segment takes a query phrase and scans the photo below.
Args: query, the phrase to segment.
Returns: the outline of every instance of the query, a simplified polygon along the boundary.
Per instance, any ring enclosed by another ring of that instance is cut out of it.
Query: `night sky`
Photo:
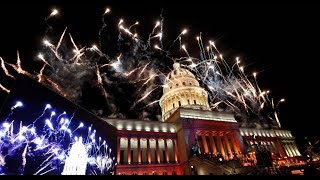
[[[318,17],[320,17],[319,6],[311,4],[253,4],[247,3],[223,4],[217,3],[211,6],[204,1],[198,0],[192,4],[175,2],[175,4],[162,2],[153,3],[134,3],[127,1],[101,1],[97,3],[82,4],[76,1],[50,1],[50,3],[42,4],[30,1],[26,3],[0,3],[0,56],[8,62],[16,62],[16,51],[19,50],[22,61],[23,67],[32,66],[41,46],[41,40],[46,29],[44,19],[56,6],[61,14],[50,22],[59,33],[67,26],[69,30],[80,44],[91,44],[98,41],[98,32],[101,26],[101,16],[107,6],[111,8],[110,25],[115,27],[120,18],[133,24],[137,19],[140,24],[138,28],[139,34],[149,33],[152,29],[162,10],[165,20],[164,29],[165,39],[174,39],[180,33],[183,28],[188,28],[188,34],[186,40],[188,46],[198,48],[195,39],[199,32],[203,32],[203,38],[208,40],[212,39],[223,54],[233,61],[236,56],[240,56],[243,63],[247,65],[244,70],[250,75],[253,71],[259,72],[257,78],[261,89],[268,89],[276,102],[282,98],[287,100],[279,105],[280,113],[280,119],[283,128],[291,130],[301,145],[305,136],[320,138],[318,123],[319,92],[316,87],[318,83],[317,79],[319,69],[316,65],[319,55],[320,30]],[[0,73],[2,85],[10,86],[11,81],[3,80],[4,74]],[[6,96],[5,92],[1,92],[0,101],[3,102]]]

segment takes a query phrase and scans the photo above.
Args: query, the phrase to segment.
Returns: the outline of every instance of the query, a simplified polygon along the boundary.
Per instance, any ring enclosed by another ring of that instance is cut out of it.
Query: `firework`
[[[173,62],[179,62],[181,66],[193,72],[200,83],[209,93],[209,103],[212,110],[233,112],[244,121],[254,121],[254,117],[269,119],[280,126],[278,122],[277,108],[270,99],[268,91],[262,91],[259,86],[257,80],[258,73],[254,72],[250,76],[245,72],[245,64],[241,64],[240,58],[236,57],[233,64],[219,51],[215,42],[211,40],[205,43],[201,33],[195,39],[199,49],[199,57],[195,56],[188,52],[187,47],[191,47],[183,43],[182,37],[187,35],[188,29],[183,29],[179,35],[168,45],[163,44],[163,23],[164,19],[161,11],[160,20],[156,22],[146,41],[140,38],[139,34],[133,32],[133,28],[139,28],[139,21],[130,25],[126,25],[128,21],[121,19],[115,25],[119,31],[116,42],[112,42],[102,39],[102,33],[107,32],[106,15],[111,12],[108,7],[102,15],[102,26],[98,33],[100,43],[89,48],[78,46],[69,32],[69,36],[72,46],[68,46],[65,36],[67,28],[62,32],[60,38],[51,37],[46,33],[43,43],[45,49],[39,57],[49,68],[42,67],[39,74],[35,76],[22,69],[19,54],[16,65],[8,64],[19,73],[26,74],[31,77],[37,78],[39,82],[50,86],[65,97],[75,102],[79,102],[90,110],[103,109],[105,116],[117,114],[130,114],[130,118],[137,118],[147,106],[152,112],[159,112],[159,106],[155,106],[162,93],[160,86],[163,87],[166,78],[165,74],[169,72]],[[97,97],[103,96],[105,107],[88,106],[83,99],[82,90],[99,88],[101,93]],[[185,56],[175,57],[172,52],[176,50],[177,45]],[[3,70],[7,76],[14,78],[6,68],[1,58]],[[46,23],[51,18],[58,14],[58,11],[53,11],[46,19]],[[7,88],[0,86],[4,91],[10,92]],[[116,45],[117,50],[111,49],[107,49]],[[149,119],[155,119],[155,116],[150,116]]]
[[[51,111],[50,117],[47,117],[47,111],[54,108],[49,104],[46,105],[40,116],[35,119],[32,124],[27,125],[21,120],[17,129],[17,123],[20,120],[12,120],[11,118],[17,108],[23,108],[24,104],[19,100],[15,105],[11,107],[11,111],[5,121],[1,124],[0,131],[0,174],[32,174],[37,175],[61,173],[63,175],[69,175],[104,174],[110,171],[113,172],[116,165],[115,158],[111,155],[112,150],[108,146],[105,140],[96,137],[96,130],[92,129],[92,125],[87,126],[82,122],[72,131],[70,128],[74,126],[71,122],[72,116],[69,120],[66,112],[61,113],[56,119],[52,118],[56,115],[56,111]],[[83,129],[80,133],[79,129]]]

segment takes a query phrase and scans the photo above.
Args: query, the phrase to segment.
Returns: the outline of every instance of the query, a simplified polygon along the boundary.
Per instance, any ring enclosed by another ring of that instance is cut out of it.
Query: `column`
[[[203,153],[208,153],[209,152],[207,143],[206,138],[206,137],[202,131],[201,138],[202,136],[202,140],[204,151]]]
[[[291,144],[291,142],[289,142],[287,143],[289,148],[291,151],[293,156],[296,156],[296,154],[295,150]]]
[[[174,160],[177,164],[178,163],[177,150],[175,139],[172,139],[173,146]]]
[[[138,137],[137,140],[138,146],[137,150],[138,152],[137,153],[138,163],[141,164],[141,152],[140,141],[140,137]]]
[[[159,153],[160,149],[159,151],[159,145],[158,138],[154,140],[156,140],[156,158],[158,163],[162,163],[160,161],[160,151]]]
[[[225,153],[223,145],[221,139],[220,135],[218,133],[217,140],[220,150],[220,154],[221,153],[223,157],[225,157]]]
[[[230,153],[231,155],[232,153],[231,148],[229,143],[228,136],[227,134],[224,134],[224,138],[227,149],[228,152],[226,154]]]
[[[150,145],[150,140],[151,139],[147,138],[147,159],[149,164],[151,164],[151,158]]]
[[[120,145],[121,139],[119,136],[117,139],[117,164],[120,164]]]
[[[217,155],[217,151],[215,143],[213,137],[213,133],[212,131],[209,135],[209,140],[211,145],[212,151],[213,154]]]
[[[165,155],[165,158],[167,163],[169,163],[169,156],[167,144],[167,139],[164,139]]]
[[[128,164],[131,164],[131,139],[132,138],[128,137],[128,145],[127,152]]]
[[[287,156],[287,153],[284,152],[285,148],[284,150],[284,146],[281,146],[281,144],[279,140],[278,140],[274,142],[276,146],[276,150],[278,151],[281,156]]]
[[[288,147],[287,143],[284,143],[284,146],[286,150],[289,157],[293,157],[293,155],[290,148]]]
[[[239,142],[237,140],[236,136],[234,132],[232,132],[231,134],[232,144],[233,142],[234,151],[238,154],[242,153],[241,152]]]
[[[297,154],[297,156],[301,156],[301,155],[295,143],[294,142],[292,143],[295,150]]]

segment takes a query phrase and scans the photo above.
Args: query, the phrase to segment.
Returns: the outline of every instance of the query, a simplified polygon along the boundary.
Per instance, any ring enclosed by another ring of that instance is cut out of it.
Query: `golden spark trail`
[[[0,85],[0,89],[8,93],[11,93],[9,92],[11,91],[6,88],[1,84]]]
[[[56,83],[50,79],[46,77],[46,80],[50,83],[51,83],[54,88],[63,96],[66,97],[67,95],[65,93],[64,94],[62,90],[57,83]]]
[[[13,78],[11,79],[15,79],[15,77],[9,73],[5,66],[5,64],[4,60],[0,57],[1,62],[1,66],[4,72],[7,76]]]
[[[149,106],[153,106],[152,105],[159,102],[161,100],[156,100],[150,103],[145,106],[144,107],[143,109]]]
[[[58,49],[59,49],[63,39],[66,31],[67,29],[67,27],[66,27],[63,32],[56,47],[56,53]]]
[[[151,61],[147,63],[141,71],[139,75],[139,77],[140,77],[146,68],[150,63]]]
[[[137,104],[142,101],[149,96],[152,92],[158,88],[159,87],[157,87],[153,89],[147,93],[141,98],[132,105],[130,109],[131,109],[137,105],[135,104]]]
[[[38,79],[38,82],[41,82],[42,80],[43,71],[44,71],[46,64],[44,64],[40,71],[41,72],[37,75]]]
[[[139,67],[136,68],[127,73],[125,73],[123,74],[127,77],[131,75],[133,73],[139,69],[141,68]]]
[[[97,79],[99,86],[102,86],[103,85],[102,78],[100,74],[100,72],[97,64],[96,67],[96,71]]]

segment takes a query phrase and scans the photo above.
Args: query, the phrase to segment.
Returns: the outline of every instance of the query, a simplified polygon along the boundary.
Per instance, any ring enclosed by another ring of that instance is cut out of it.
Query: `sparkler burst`
[[[6,63],[19,73],[25,74],[36,79],[41,83],[52,88],[65,97],[102,116],[150,119],[155,119],[161,113],[158,101],[162,94],[162,89],[165,85],[166,74],[171,71],[173,62],[177,62],[195,74],[202,87],[208,91],[211,110],[233,112],[240,121],[245,123],[258,122],[267,123],[280,126],[276,111],[278,107],[273,105],[273,100],[266,91],[260,89],[257,82],[258,72],[246,73],[245,66],[237,56],[234,60],[227,60],[218,49],[214,41],[204,42],[201,32],[193,44],[197,44],[199,51],[199,57],[192,55],[188,50],[191,46],[184,43],[183,38],[188,35],[188,30],[184,28],[170,44],[162,43],[164,36],[163,27],[164,19],[162,13],[159,20],[146,36],[140,36],[135,31],[141,27],[140,22],[135,20],[129,21],[121,18],[113,27],[117,27],[117,34],[113,38],[103,39],[103,33],[113,35],[106,22],[106,17],[110,18],[112,14],[111,8],[107,8],[101,15],[102,19],[102,26],[98,33],[99,37],[99,45],[81,46],[77,44],[78,37],[73,38],[66,27],[59,38],[47,34],[43,41],[44,49],[38,57],[44,63],[41,70],[37,69],[38,74],[34,75],[22,69],[23,61],[18,57],[17,65]],[[13,78],[13,74],[8,72],[3,62],[1,66],[8,77]],[[51,31],[47,20],[54,17],[58,12],[53,11],[46,19],[46,23]],[[185,56],[176,56],[178,47]],[[8,92],[7,88],[1,86],[2,89]],[[140,37],[148,37],[146,40]]]
[[[17,120],[11,120],[12,116],[18,108],[23,108],[24,104],[19,100],[15,105],[11,107],[11,111],[0,127],[0,174],[31,174],[35,175],[52,174],[72,175],[106,174],[110,172],[114,172],[116,164],[115,159],[112,154],[112,152],[105,140],[96,137],[96,130],[92,129],[92,125],[87,125],[81,122],[77,126],[73,131],[74,123],[73,116],[69,119],[67,111],[62,113],[56,118],[52,118],[58,115],[54,111],[50,111],[53,107],[49,104],[46,105],[41,114],[30,124]]]

